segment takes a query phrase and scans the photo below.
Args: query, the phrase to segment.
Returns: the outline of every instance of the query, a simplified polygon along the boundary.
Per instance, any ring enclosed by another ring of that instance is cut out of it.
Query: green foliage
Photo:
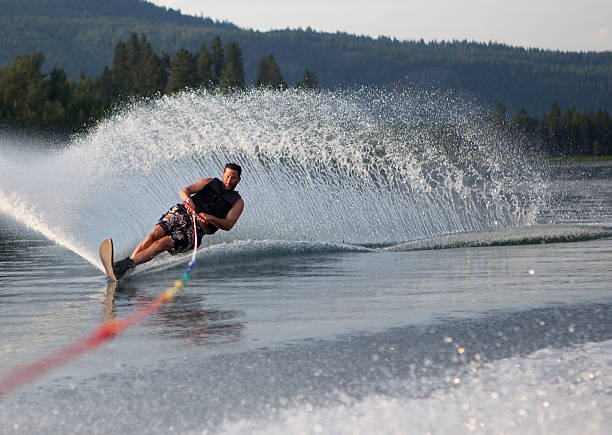
[[[140,58],[142,73],[140,78],[142,81],[140,87],[139,86],[140,95],[150,95],[162,91],[165,87],[168,79],[167,76],[166,71],[163,66],[162,61],[152,49],[150,44],[147,42],[141,47]],[[146,41],[145,35],[142,35],[142,39]]]
[[[382,37],[377,39],[340,33],[322,33],[306,29],[260,32],[240,29],[230,24],[186,15],[137,0],[0,0],[0,64],[8,65],[16,55],[40,50],[45,53],[50,68],[61,65],[69,78],[77,78],[81,71],[93,77],[113,62],[114,46],[119,39],[128,40],[131,33],[146,34],[156,52],[175,54],[182,47],[196,54],[203,40],[208,43],[213,61],[211,68],[214,84],[219,79],[223,65],[222,49],[216,53],[213,38],[236,41],[244,53],[245,81],[253,83],[258,60],[273,52],[287,83],[302,82],[305,68],[317,70],[319,86],[330,88],[359,85],[406,86],[425,83],[444,88],[463,89],[482,98],[485,103],[501,101],[512,111],[523,108],[540,116],[547,112],[550,101],[557,101],[564,107],[576,106],[592,111],[601,108],[612,111],[612,52],[565,52],[514,47],[501,44],[460,41],[401,41]]]
[[[115,78],[112,72],[106,66],[102,73],[95,80],[94,84],[96,91],[107,104],[114,98],[120,95],[120,85]]]
[[[166,73],[162,65],[162,61],[153,51],[149,42],[144,34],[139,38],[136,33],[132,33],[127,43],[120,41],[117,43],[113,57],[113,79],[118,91],[122,94],[126,95],[139,96],[151,95],[163,90],[166,85]]]
[[[212,54],[211,63],[212,61],[212,82],[214,86],[217,86],[225,63],[223,46],[222,45],[221,40],[218,35],[213,41],[211,46]]]
[[[51,17],[60,19],[89,17],[93,16],[100,17],[125,17],[145,19],[156,23],[165,22],[176,25],[205,26],[214,26],[230,29],[236,26],[225,22],[214,21],[209,18],[195,17],[181,14],[180,10],[169,9],[155,5],[149,2],[140,0],[107,0],[103,1],[93,0],[0,0],[0,7],[7,16],[23,16],[27,17],[38,16]]]
[[[558,103],[554,102],[542,118],[530,117],[525,110],[521,109],[516,112],[509,123],[502,117],[488,117],[489,122],[496,128],[501,130],[520,141],[539,144],[539,153],[548,156],[585,156],[612,155],[612,119],[606,110],[598,109],[595,113],[577,110],[574,106],[562,111]],[[492,111],[499,114],[500,107]],[[502,105],[500,110],[505,110]]]
[[[170,62],[170,76],[166,88],[166,93],[171,93],[179,91],[189,87],[192,88],[196,87],[199,82],[197,66],[195,57],[186,49],[180,49]]]
[[[212,44],[213,54],[209,54],[203,40],[196,57],[186,49],[179,49],[172,58],[163,51],[161,58],[152,50],[151,45],[143,33],[140,37],[133,32],[127,41],[119,40],[115,46],[112,69],[105,67],[101,74],[93,81],[82,73],[76,82],[69,80],[63,70],[54,67],[48,75],[41,72],[44,58],[40,52],[35,52],[31,55],[17,55],[9,66],[0,68],[0,122],[37,127],[74,130],[102,117],[107,109],[118,103],[124,96],[141,97],[163,92],[170,93],[200,86],[213,89],[215,81],[213,71],[220,66],[217,88],[225,91],[245,89],[242,53],[236,41],[229,41],[223,49],[220,38],[216,37]]]
[[[71,122],[78,126],[82,126],[92,119],[99,119],[103,114],[104,106],[103,101],[101,96],[95,92],[93,84],[89,78],[82,74],[76,83],[72,87],[72,93],[70,101],[68,105],[68,111],[71,118]]]
[[[213,86],[213,76],[211,70],[212,62],[212,58],[210,54],[206,48],[205,42],[203,41],[198,52],[196,61],[197,65],[197,69],[198,77],[200,83],[202,87],[209,89]]]
[[[40,71],[45,57],[39,52],[35,52],[31,55],[22,55],[15,58],[8,68],[4,70],[2,74],[1,91],[3,112],[8,120],[21,119],[27,120],[33,118],[38,109],[35,99],[37,95],[43,93],[42,88],[44,76]],[[41,101],[45,99],[41,97]]]
[[[257,65],[255,83],[254,82],[255,87],[262,88],[277,89],[281,90],[287,87],[287,86],[282,77],[281,71],[274,58],[273,54],[269,54],[268,56],[261,58]]]
[[[225,62],[219,78],[219,86],[223,91],[238,90],[244,90],[245,86],[244,69],[243,65],[242,52],[235,41],[229,41],[225,47]]]
[[[318,87],[318,80],[316,77],[315,73],[310,70],[305,70],[303,80],[295,83],[295,88],[300,89],[305,89],[316,90]]]
[[[8,66],[0,67],[0,122],[37,127],[74,130],[102,117],[105,111],[125,95],[140,97],[163,92],[176,92],[186,88],[199,86],[226,91],[246,89],[242,50],[234,39],[223,47],[219,36],[212,40],[210,53],[206,48],[205,40],[201,42],[196,56],[187,49],[179,49],[172,58],[165,52],[158,56],[145,36],[132,33],[127,41],[120,40],[115,46],[112,69],[105,67],[101,74],[93,81],[82,73],[76,81],[70,80],[62,69],[55,67],[47,74],[42,72],[44,57],[40,51],[15,56]],[[496,129],[520,141],[538,144],[540,154],[555,156],[585,156],[612,155],[612,118],[603,106],[594,112],[580,111],[573,106],[563,111],[556,101],[541,118],[529,116],[524,109],[517,110],[509,120],[504,104],[495,104],[484,120]],[[262,57],[257,64],[255,86],[284,89],[286,85],[273,55],[269,54]],[[311,70],[306,70],[301,81],[296,82],[296,88],[316,89],[319,81]],[[456,137],[441,130],[439,142],[446,145],[452,155]]]
[[[59,129],[68,127],[77,128],[94,118],[100,118],[104,110],[104,101],[100,95],[95,89],[90,79],[83,75],[74,83],[68,80],[64,71],[54,67],[47,79],[40,71],[45,57],[39,52],[35,52],[31,55],[21,55],[16,57],[7,68],[3,68],[0,72],[0,102],[2,121],[14,124],[27,126]]]
[[[242,53],[236,41],[229,41],[224,49],[218,36],[212,43],[213,55],[209,54],[203,40],[196,57],[186,49],[179,49],[172,58],[164,51],[160,57],[152,50],[151,45],[143,33],[140,37],[133,32],[127,41],[119,40],[115,46],[112,69],[105,67],[101,74],[93,81],[82,73],[76,81],[71,81],[63,70],[56,67],[47,75],[41,72],[44,56],[38,51],[30,55],[17,55],[8,66],[0,68],[0,123],[64,130],[75,130],[101,118],[108,109],[119,103],[126,96],[141,98],[154,94],[178,92],[186,88],[201,87],[226,91],[245,89]],[[222,66],[216,87],[213,73],[215,66]]]
[[[63,106],[66,106],[70,98],[71,88],[64,71],[58,68],[54,68],[49,75],[49,77],[46,83],[46,97],[49,101],[58,103]]]
[[[129,87],[131,83],[130,61],[129,58],[126,44],[120,40],[116,45],[113,57],[112,66],[113,81],[117,84],[118,91],[121,93],[127,93]]]

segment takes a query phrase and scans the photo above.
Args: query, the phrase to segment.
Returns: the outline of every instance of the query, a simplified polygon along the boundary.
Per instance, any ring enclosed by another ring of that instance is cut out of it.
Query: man
[[[204,178],[179,191],[179,195],[183,203],[173,206],[167,213],[162,216],[157,224],[145,239],[143,239],[130,256],[113,264],[113,270],[117,279],[121,278],[130,268],[149,261],[163,251],[167,251],[173,255],[188,251],[193,248],[195,241],[191,210],[195,210],[198,217],[197,245],[200,245],[203,234],[212,234],[219,229],[229,231],[235,224],[243,211],[244,203],[239,194],[235,189],[241,178],[241,167],[234,163],[227,163],[224,169],[221,180],[214,178]]]

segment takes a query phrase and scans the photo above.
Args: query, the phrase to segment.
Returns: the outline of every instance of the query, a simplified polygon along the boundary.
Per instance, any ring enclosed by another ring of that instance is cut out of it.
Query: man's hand
[[[184,199],[184,203],[185,203],[190,207],[195,210],[195,205],[191,197],[190,196],[186,196],[188,197]]]
[[[209,224],[210,222],[209,218],[208,220],[208,215],[205,215],[204,213],[200,213],[196,215],[203,220],[205,224]]]
[[[235,224],[242,212],[244,207],[244,203],[241,197],[234,204],[230,210],[227,214],[226,218],[222,218],[209,214],[200,213],[205,216],[208,222],[220,229],[227,231],[229,231]]]

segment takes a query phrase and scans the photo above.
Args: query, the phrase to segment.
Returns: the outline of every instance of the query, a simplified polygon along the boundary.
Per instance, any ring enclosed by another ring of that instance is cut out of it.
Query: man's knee
[[[166,236],[164,229],[159,225],[156,225],[151,231],[148,236],[157,241]]]
[[[164,236],[155,242],[159,251],[160,252],[164,251],[171,250],[174,248],[174,242],[170,236]]]

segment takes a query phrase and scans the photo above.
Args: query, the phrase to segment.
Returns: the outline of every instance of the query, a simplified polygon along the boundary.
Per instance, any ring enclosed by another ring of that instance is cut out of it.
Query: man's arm
[[[199,180],[192,184],[184,188],[179,191],[179,196],[182,201],[186,201],[192,208],[196,208],[191,198],[191,195],[197,193],[213,180],[213,178],[204,178]]]
[[[200,213],[199,216],[205,218],[211,223],[218,228],[223,230],[228,231],[234,226],[240,216],[242,212],[244,207],[244,203],[242,198],[239,198],[234,204],[227,214],[226,218],[222,218],[211,215],[210,214]]]

